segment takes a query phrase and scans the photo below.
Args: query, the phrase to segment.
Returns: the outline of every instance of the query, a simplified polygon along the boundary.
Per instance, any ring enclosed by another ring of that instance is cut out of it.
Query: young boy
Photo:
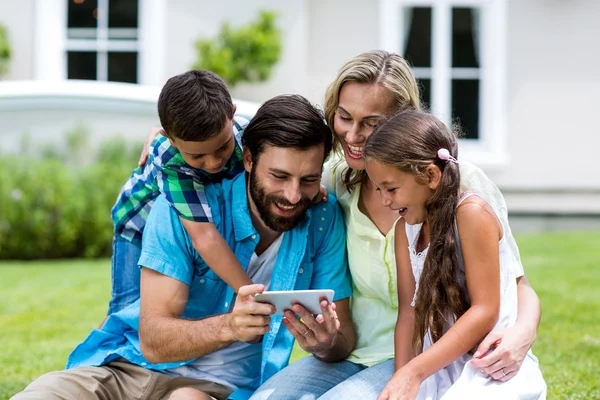
[[[249,121],[234,116],[236,108],[222,79],[212,72],[195,69],[170,78],[163,87],[158,100],[158,111],[163,131],[152,142],[148,159],[144,166],[136,169],[124,185],[112,210],[112,217],[115,227],[113,243],[112,272],[113,289],[108,314],[119,311],[139,298],[140,288],[140,274],[137,262],[140,256],[142,234],[149,211],[156,197],[162,193],[177,213],[191,239],[193,247],[212,270],[237,292],[240,286],[252,283],[228,245],[212,223],[211,214],[204,193],[204,185],[234,176],[243,171],[241,133]]]

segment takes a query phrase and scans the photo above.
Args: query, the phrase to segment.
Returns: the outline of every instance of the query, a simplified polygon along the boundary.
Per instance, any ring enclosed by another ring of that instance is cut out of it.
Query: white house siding
[[[34,29],[33,23],[34,19],[34,6],[35,0],[0,0],[0,24],[4,25],[8,30],[12,51],[12,56],[11,67],[7,75],[0,79],[6,80],[31,79],[33,75]]]
[[[332,82],[341,66],[353,57],[362,52],[378,48],[378,1],[350,0],[310,0],[309,17],[310,26],[308,39],[309,55],[307,62],[308,66],[308,85],[303,94],[315,102],[322,103],[327,86]]]
[[[511,0],[508,7],[507,74],[507,143],[510,160],[508,165],[488,171],[489,176],[503,189],[510,210],[559,213],[600,213],[600,178],[597,152],[600,147],[600,24],[600,2],[593,0],[579,1]]]

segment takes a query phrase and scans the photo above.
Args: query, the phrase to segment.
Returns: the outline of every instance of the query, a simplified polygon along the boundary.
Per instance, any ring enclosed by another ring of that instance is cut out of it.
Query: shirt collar
[[[256,230],[253,225],[248,204],[246,181],[246,173],[242,172],[238,176],[234,178],[232,185],[232,212],[234,232],[236,241],[241,241],[253,235],[257,234]]]

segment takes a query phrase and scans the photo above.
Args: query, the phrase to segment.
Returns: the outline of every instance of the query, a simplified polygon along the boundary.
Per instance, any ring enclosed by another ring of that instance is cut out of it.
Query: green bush
[[[0,77],[4,75],[8,72],[11,55],[11,49],[10,44],[8,38],[8,34],[7,30],[4,26],[0,24]]]
[[[222,77],[231,87],[240,82],[257,82],[267,80],[270,76],[273,68],[280,58],[281,50],[281,32],[276,26],[275,22],[276,17],[275,13],[268,11],[261,11],[257,20],[245,26],[238,28],[233,28],[227,23],[223,24],[217,37],[213,40],[197,40],[195,44],[199,59],[192,68],[210,70]]]
[[[94,155],[90,155],[88,143],[83,136],[85,132],[80,129],[69,133],[66,150],[46,146],[36,153],[44,155],[38,158],[26,152],[17,156],[0,155],[0,259],[35,259],[110,256],[113,227],[110,212],[121,187],[137,163],[141,144],[125,142],[121,139],[110,140],[102,144]]]

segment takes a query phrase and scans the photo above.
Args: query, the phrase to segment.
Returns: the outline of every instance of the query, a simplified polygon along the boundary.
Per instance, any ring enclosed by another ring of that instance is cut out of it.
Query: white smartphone
[[[334,294],[334,290],[326,289],[324,290],[303,290],[281,291],[267,291],[254,295],[254,299],[258,302],[271,304],[275,306],[276,310],[275,315],[282,315],[286,309],[291,309],[294,304],[299,304],[305,307],[312,314],[321,314],[320,301],[325,298],[329,303],[333,303]]]

